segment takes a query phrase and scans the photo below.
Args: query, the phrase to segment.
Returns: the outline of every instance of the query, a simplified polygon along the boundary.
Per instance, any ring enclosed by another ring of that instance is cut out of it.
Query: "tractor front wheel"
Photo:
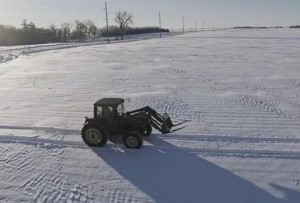
[[[93,125],[88,125],[87,127],[86,125],[82,131],[83,132],[82,135],[83,141],[89,146],[96,147],[100,147],[104,146],[107,142],[108,138],[104,130],[100,128]]]
[[[131,133],[126,135],[123,138],[124,145],[128,148],[137,149],[142,147],[143,145],[143,139],[139,134]]]

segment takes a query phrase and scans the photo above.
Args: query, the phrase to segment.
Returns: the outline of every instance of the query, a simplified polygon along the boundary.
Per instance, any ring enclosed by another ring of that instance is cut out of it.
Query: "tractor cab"
[[[118,98],[105,98],[98,100],[94,105],[94,119],[105,119],[109,126],[113,129],[117,129],[117,123],[118,117],[123,115],[125,113],[124,106],[124,99]]]

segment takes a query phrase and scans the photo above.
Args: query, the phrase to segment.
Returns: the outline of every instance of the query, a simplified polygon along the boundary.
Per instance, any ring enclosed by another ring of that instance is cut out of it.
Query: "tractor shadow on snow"
[[[285,193],[285,199],[280,199],[275,197],[248,181],[236,175],[229,171],[203,159],[198,157],[189,150],[182,149],[154,136],[151,136],[145,140],[155,146],[146,145],[140,150],[132,150],[121,147],[121,150],[103,150],[100,148],[91,148],[95,153],[115,170],[123,177],[155,201],[160,203],[171,202],[175,203],[188,202],[239,203],[275,203],[292,202],[295,196],[299,197],[300,193],[281,186],[273,187]]]

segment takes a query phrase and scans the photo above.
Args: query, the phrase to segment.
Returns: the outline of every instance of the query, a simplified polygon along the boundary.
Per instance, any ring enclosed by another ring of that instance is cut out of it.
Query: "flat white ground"
[[[147,40],[143,41],[55,50],[21,56],[0,65],[0,202],[163,202],[180,202],[265,203],[300,202],[300,52],[300,31],[289,29],[267,30],[229,30],[214,32],[193,33],[160,39]],[[124,97],[128,111],[148,105],[160,112],[168,112],[173,119],[189,119],[188,127],[173,134],[161,135],[156,132],[144,142],[145,146],[140,150],[130,150],[121,145],[109,143],[103,148],[89,148],[81,140],[80,132],[85,116],[92,116],[93,103],[103,97]]]

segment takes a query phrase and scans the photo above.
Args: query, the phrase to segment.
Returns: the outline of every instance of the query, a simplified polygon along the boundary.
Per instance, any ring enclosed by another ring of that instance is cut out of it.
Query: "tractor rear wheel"
[[[142,147],[143,145],[143,140],[142,136],[138,135],[140,134],[131,133],[126,135],[123,138],[124,145],[128,148],[133,148],[137,149]]]
[[[108,138],[107,133],[106,135],[105,130],[101,129],[101,128],[94,125],[86,125],[82,131],[82,138],[85,143],[89,146],[96,147],[100,147],[104,146],[107,142]]]

